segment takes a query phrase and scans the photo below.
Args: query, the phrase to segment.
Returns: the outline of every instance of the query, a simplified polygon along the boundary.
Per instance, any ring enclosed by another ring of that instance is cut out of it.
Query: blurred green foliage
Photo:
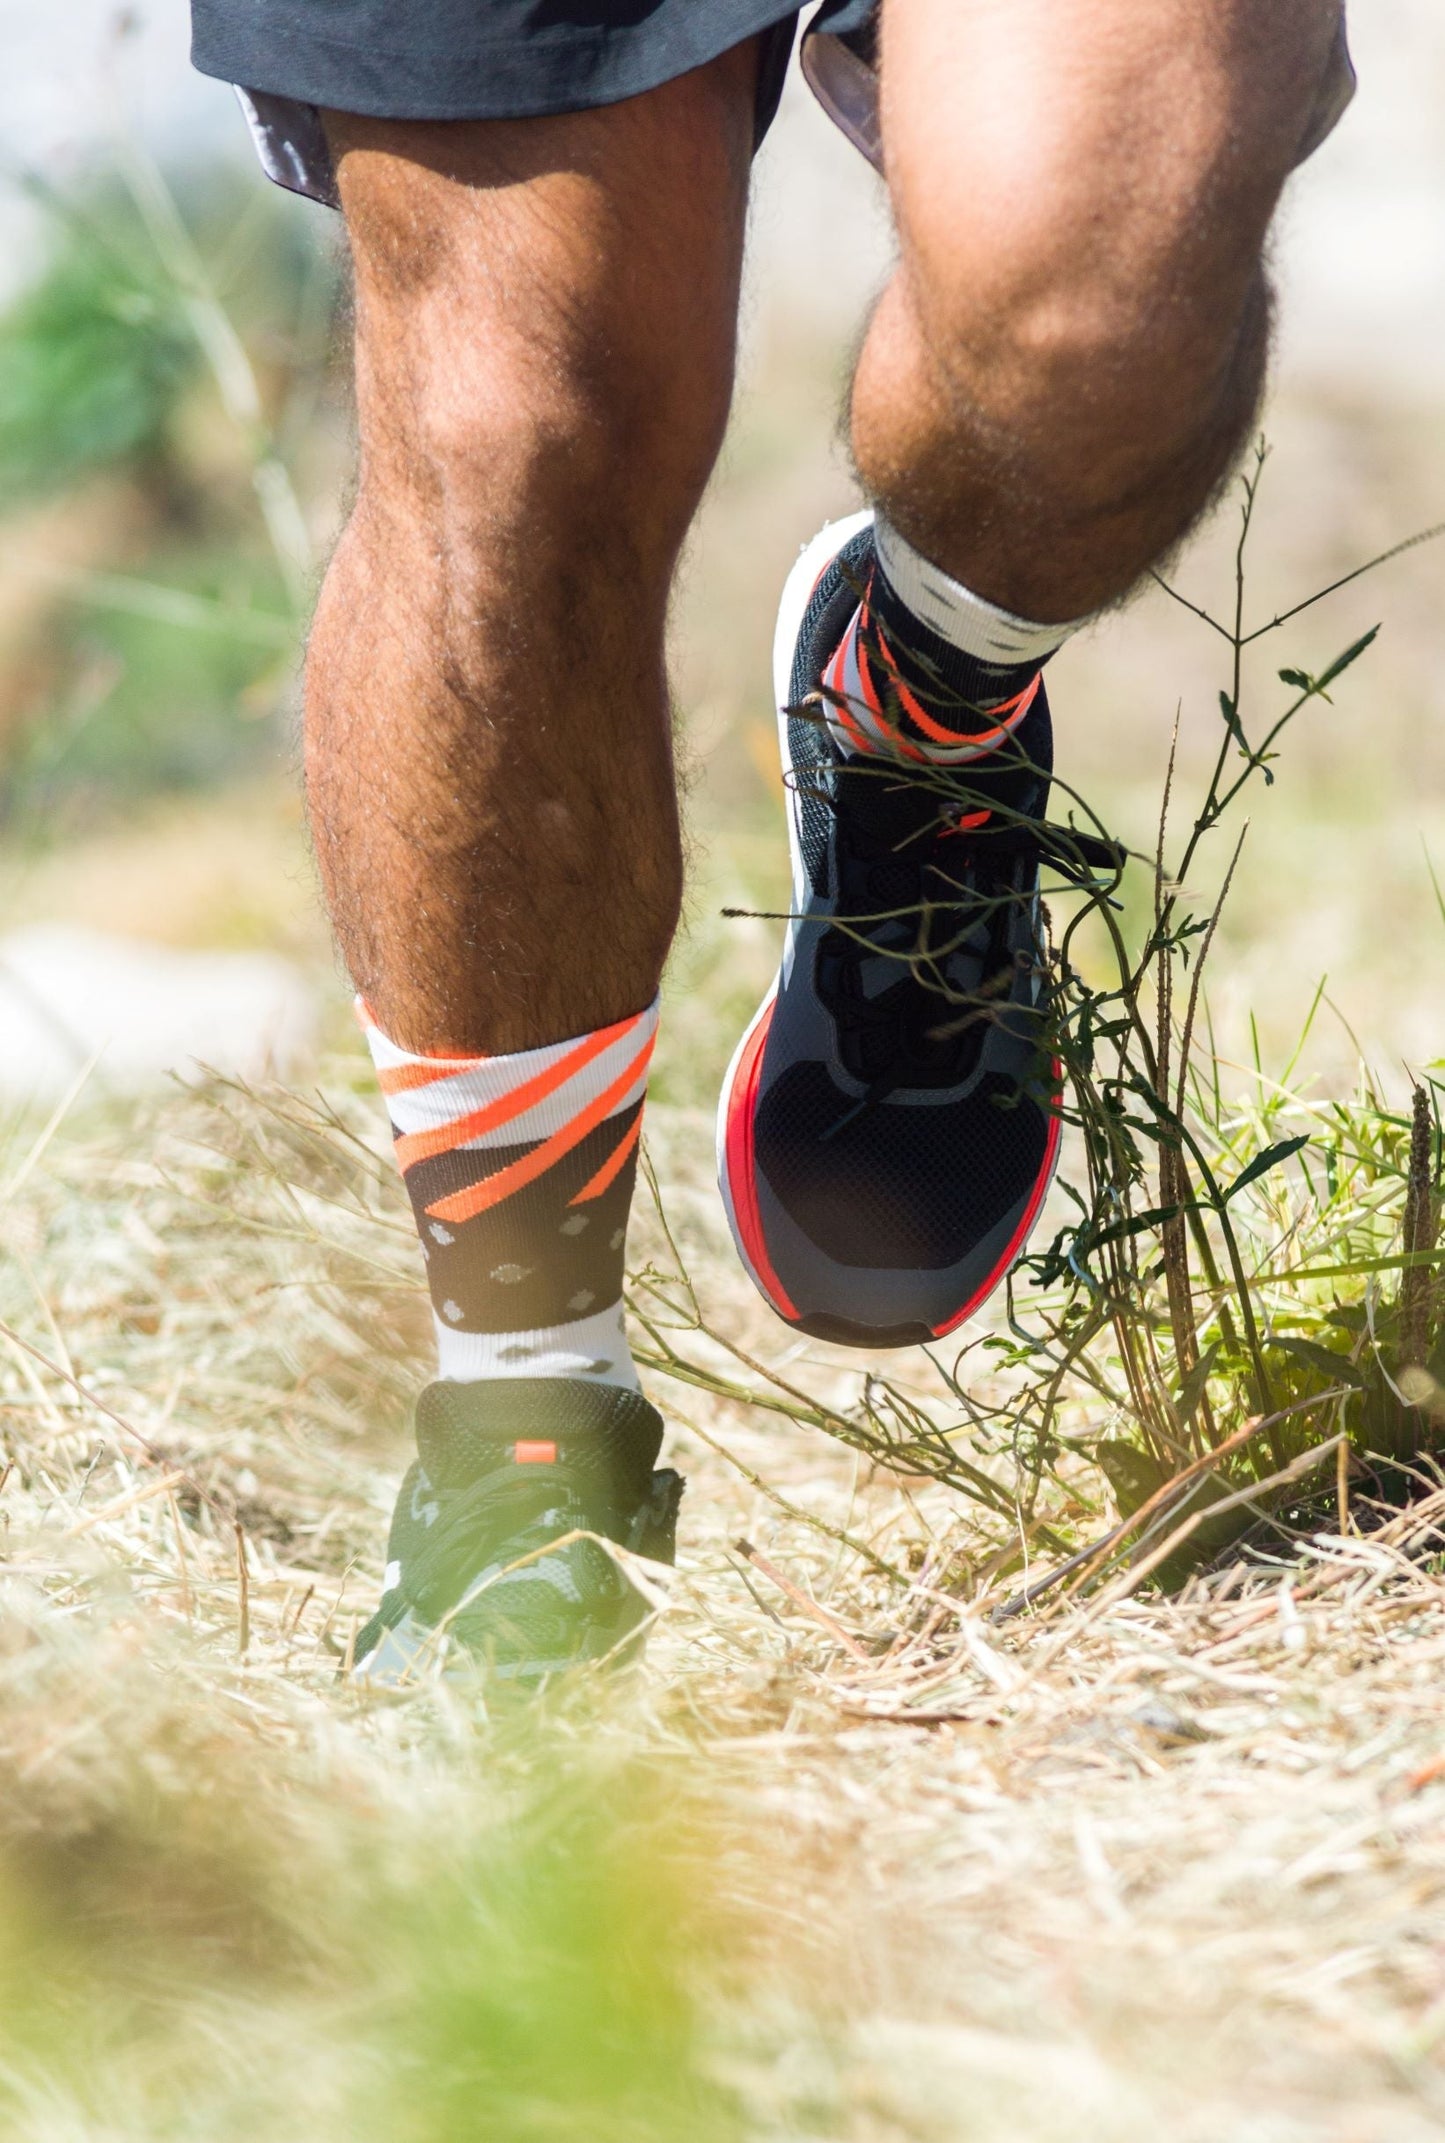
[[[380,2009],[391,2037],[390,2086],[367,2133],[386,2143],[456,2143],[484,2134],[521,2143],[657,2139],[657,2143],[722,2143],[741,2134],[733,2107],[700,2065],[706,2036],[698,2004],[703,1978],[716,1961],[700,1938],[708,1900],[687,1881],[677,1848],[684,1840],[659,1798],[649,1808],[632,1781],[606,1788],[591,1805],[561,1805],[541,1825],[510,1826],[484,1848],[463,1853],[445,1878],[412,1895],[390,1918],[392,1992]]]
[[[0,317],[0,505],[64,489],[90,473],[126,461],[153,461],[161,451],[177,402],[200,370],[200,352],[177,293],[153,260],[149,265],[118,245],[107,225],[118,213],[108,202],[106,220],[68,218],[43,273]]]
[[[738,2143],[750,2131],[735,2093],[720,2076],[717,1987],[734,1943],[708,1872],[718,1853],[706,1810],[680,1808],[641,1765],[577,1762],[542,1733],[511,1752],[532,1781],[523,1796],[479,1793],[470,1809],[419,1778],[415,1825],[377,1828],[365,1809],[337,1808],[329,1831],[281,1811],[273,1782],[248,1806],[243,1779],[208,1773],[201,1794],[159,1787],[165,1758],[145,1753],[118,1775],[103,1766],[66,1807],[22,1786],[0,1857],[0,2119],[9,2138],[229,2139],[373,2143]],[[195,1751],[185,1750],[186,1777],[196,1785]]]
[[[188,623],[77,597],[63,621],[69,692],[53,696],[45,716],[19,737],[0,781],[0,810],[13,826],[90,821],[149,794],[201,789],[256,773],[288,747],[276,720],[277,702],[295,672],[284,593],[268,559],[216,550],[157,555],[148,562],[169,591],[195,598],[196,610]],[[277,628],[271,645],[255,628],[267,621]]]
[[[206,384],[205,322],[133,190],[116,175],[102,175],[67,195],[36,184],[30,189],[45,211],[51,240],[38,274],[0,312],[0,509],[71,487],[96,472],[125,465],[143,477],[173,456],[171,479],[186,477],[186,448],[174,433],[187,398]],[[278,403],[325,367],[337,284],[336,265],[320,213],[281,199],[261,181],[221,167],[185,170],[159,182],[243,346],[272,373]]]
[[[22,593],[0,684],[0,813],[10,829],[49,839],[158,791],[211,786],[290,758],[289,714],[301,629],[296,595],[258,495],[257,459],[265,455],[305,508],[305,486],[329,504],[345,464],[345,427],[327,388],[339,278],[332,220],[233,167],[161,172],[122,164],[64,195],[32,187],[45,210],[50,244],[35,276],[0,309],[0,514],[13,524],[0,537],[0,578],[15,573]],[[44,505],[45,526],[15,517]]]

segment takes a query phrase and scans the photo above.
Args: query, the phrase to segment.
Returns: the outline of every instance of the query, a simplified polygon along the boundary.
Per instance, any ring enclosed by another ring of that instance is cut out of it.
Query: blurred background
[[[344,508],[351,458],[343,248],[335,218],[263,184],[228,89],[190,73],[184,0],[118,12],[108,0],[68,0],[63,12],[2,0],[8,66],[0,99],[0,1091],[63,1091],[99,1054],[98,1078],[137,1081],[187,1059],[301,1077],[318,1047],[349,1046],[343,988],[316,899],[298,796],[296,719],[303,624]],[[721,920],[723,905],[777,905],[785,882],[767,664],[775,592],[800,542],[853,496],[837,415],[852,345],[889,260],[889,223],[875,180],[794,84],[758,166],[740,389],[732,435],[689,553],[674,612],[675,672],[694,866],[659,1093],[704,1102],[773,959],[774,926]],[[1254,706],[1267,715],[1281,665],[1318,669],[1362,630],[1383,623],[1377,648],[1287,737],[1276,783],[1257,804],[1212,983],[1215,1024],[1225,1049],[1287,1051],[1324,976],[1328,1006],[1309,1044],[1324,1078],[1353,1077],[1357,1043],[1390,1076],[1442,1053],[1445,931],[1430,872],[1445,870],[1445,713],[1439,593],[1445,551],[1427,545],[1342,592],[1260,647]],[[1362,90],[1346,122],[1292,186],[1277,234],[1280,336],[1266,427],[1272,447],[1249,569],[1248,613],[1262,621],[1445,513],[1445,19],[1434,0],[1372,0],[1353,25]],[[1222,642],[1155,590],[1084,635],[1055,665],[1061,771],[1125,834],[1149,847],[1175,711],[1179,712],[1185,800],[1217,738]],[[1178,562],[1179,587],[1216,611],[1229,604],[1234,508],[1228,505]]]

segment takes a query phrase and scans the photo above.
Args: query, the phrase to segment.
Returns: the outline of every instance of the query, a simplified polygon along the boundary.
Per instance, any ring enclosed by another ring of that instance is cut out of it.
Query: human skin
[[[407,123],[328,115],[355,270],[360,487],[319,603],[307,666],[306,781],[318,863],[343,959],[383,1030],[417,1053],[507,1053],[570,1037],[637,1011],[654,996],[679,913],[682,875],[663,643],[671,574],[727,423],[752,131],[755,53],[744,46],[664,89],[594,112],[521,122]],[[850,399],[854,456],[866,490],[925,555],[995,603],[1037,621],[1069,620],[1117,599],[1193,523],[1231,465],[1257,405],[1269,338],[1264,242],[1281,187],[1308,133],[1339,36],[1339,0],[885,0],[882,131],[901,254],[864,338]]]
[[[664,657],[665,616],[676,558],[719,448],[729,407],[752,134],[755,54],[744,47],[711,67],[612,109],[523,122],[401,124],[333,115],[328,122],[354,261],[360,487],[321,593],[307,663],[305,758],[310,819],[325,894],[346,966],[384,1032],[420,1053],[509,1053],[600,1027],[650,1002],[679,916],[682,870]]]
[[[853,454],[865,488],[922,553],[1002,608],[1041,622],[1074,620],[1115,600],[1193,523],[1229,468],[1257,409],[1267,357],[1270,301],[1262,250],[1281,189],[1305,144],[1340,53],[1340,0],[897,0],[883,11],[881,110],[885,164],[900,242],[900,263],[873,315],[852,386]]]

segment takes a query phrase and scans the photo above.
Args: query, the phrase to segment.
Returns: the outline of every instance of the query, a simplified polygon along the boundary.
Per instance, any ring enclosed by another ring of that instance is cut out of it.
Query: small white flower
[[[505,1285],[518,1284],[528,1276],[530,1270],[515,1263],[505,1263],[493,1269],[490,1275],[492,1280]]]
[[[561,1232],[568,1236],[576,1236],[584,1232],[589,1224],[589,1216],[582,1214],[575,1214],[564,1220],[561,1225]]]
[[[451,1322],[455,1324],[460,1322],[464,1314],[461,1308],[452,1300],[448,1300],[443,1306],[443,1315]]]
[[[434,1240],[443,1245],[448,1245],[456,1241],[453,1233],[440,1223],[433,1222],[429,1224],[429,1232]]]
[[[594,1292],[587,1290],[581,1290],[569,1299],[568,1307],[572,1310],[581,1313],[590,1308],[596,1299]]]

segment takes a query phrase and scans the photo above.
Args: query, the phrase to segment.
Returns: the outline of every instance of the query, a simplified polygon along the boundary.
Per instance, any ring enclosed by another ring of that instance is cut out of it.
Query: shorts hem
[[[396,120],[454,120],[541,117],[604,106],[650,91],[710,61],[746,39],[789,22],[797,7],[759,0],[753,7],[711,11],[712,23],[685,34],[689,21],[696,22],[695,0],[677,0],[666,10],[673,35],[659,41],[652,23],[629,34],[615,29],[489,43],[445,54],[445,81],[437,79],[441,62],[431,53],[421,65],[416,54],[360,45],[297,30],[294,20],[267,19],[248,9],[244,34],[236,34],[234,5],[217,3],[213,21],[197,0],[191,62],[203,74],[321,108]]]

